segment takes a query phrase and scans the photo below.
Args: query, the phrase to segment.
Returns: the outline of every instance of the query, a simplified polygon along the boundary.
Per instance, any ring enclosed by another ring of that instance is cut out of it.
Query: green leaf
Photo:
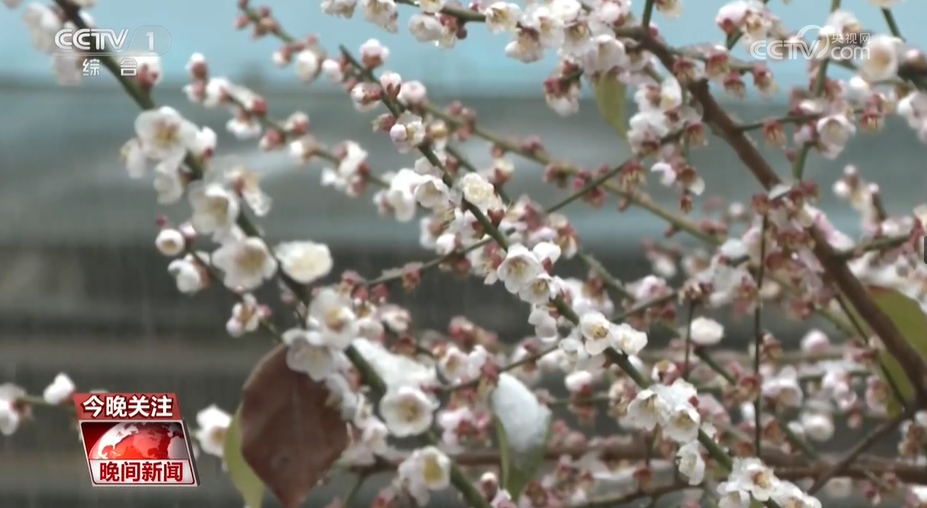
[[[502,373],[496,387],[490,395],[490,402],[494,415],[496,434],[500,451],[500,467],[502,474],[502,485],[516,501],[529,481],[534,477],[544,457],[550,436],[552,417],[551,410],[539,402],[536,397],[520,380],[506,373]]]
[[[263,502],[265,486],[246,462],[241,451],[240,414],[237,410],[227,430],[223,450],[224,458],[228,474],[234,486],[241,494],[248,508],[260,508]]]
[[[927,316],[919,303],[915,300],[894,289],[878,286],[869,286],[869,291],[874,302],[893,323],[908,343],[923,357],[927,358]],[[889,378],[904,398],[910,400],[914,394],[913,387],[897,360],[887,351],[880,355],[880,362],[882,366],[882,378],[887,382]],[[890,416],[896,416],[902,409],[901,402],[893,396],[889,399],[888,410]]]
[[[625,117],[624,110],[626,102],[626,85],[618,80],[613,73],[605,73],[597,77],[591,78],[595,99],[601,116],[608,124],[614,128],[622,140],[627,140],[628,121]]]

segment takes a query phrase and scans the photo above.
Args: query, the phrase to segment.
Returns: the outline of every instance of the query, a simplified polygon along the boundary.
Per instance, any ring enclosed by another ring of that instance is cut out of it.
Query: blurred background
[[[0,254],[0,382],[12,381],[38,394],[58,372],[67,372],[82,389],[177,392],[187,417],[213,402],[234,411],[242,381],[268,345],[261,337],[232,341],[223,330],[232,301],[221,289],[210,289],[193,298],[179,295],[166,271],[167,261],[153,249],[157,214],[185,217],[185,204],[168,209],[157,205],[149,180],[130,180],[118,158],[119,147],[130,137],[137,108],[108,75],[86,77],[79,87],[63,88],[54,83],[48,57],[33,51],[19,11],[0,11]],[[418,226],[378,218],[369,196],[353,200],[319,187],[319,166],[297,167],[286,153],[262,154],[252,142],[238,142],[224,132],[225,114],[188,103],[179,90],[186,80],[184,65],[193,51],[206,55],[213,75],[225,75],[255,89],[269,99],[270,116],[281,119],[297,109],[309,113],[315,134],[326,144],[352,138],[368,149],[373,170],[380,173],[409,166],[413,158],[396,153],[386,136],[370,132],[370,115],[357,114],[341,90],[320,81],[311,87],[301,86],[290,69],[274,69],[270,55],[280,45],[271,38],[255,42],[231,27],[236,14],[234,1],[104,0],[91,11],[98,25],[115,29],[157,24],[170,30],[173,45],[163,59],[166,77],[155,93],[156,102],[178,108],[185,116],[220,133],[217,164],[244,163],[264,173],[264,189],[275,199],[272,213],[263,223],[272,239],[312,239],[330,244],[336,259],[335,273],[351,268],[369,276],[430,255],[418,247]],[[316,2],[277,2],[269,4],[291,34],[315,33],[331,51],[340,43],[355,48],[372,36],[391,47],[388,68],[427,84],[432,101],[442,104],[458,98],[478,112],[480,125],[505,135],[537,135],[554,155],[589,168],[622,162],[629,154],[587,101],[576,116],[562,119],[545,107],[540,83],[554,67],[553,59],[529,66],[504,58],[505,41],[475,26],[453,52],[417,43],[406,33],[390,35],[362,22],[323,17]],[[52,507],[240,506],[240,502],[214,459],[199,460],[203,486],[194,490],[91,490],[78,440],[64,415],[38,408],[37,419],[10,438],[0,438],[0,508]],[[837,161],[811,157],[805,175],[818,181],[824,194],[821,205],[847,234],[859,234],[856,215],[830,197],[829,188],[848,162],[881,185],[887,209],[904,213],[925,199],[924,148],[907,127],[892,118],[881,136],[860,135]],[[420,328],[445,329],[450,318],[463,313],[511,343],[527,336],[524,308],[502,290],[433,274],[406,300]],[[661,237],[665,223],[634,208],[619,214],[612,200],[601,212],[577,204],[567,210],[585,246],[623,281],[637,280],[651,271],[640,250],[641,239]],[[746,199],[759,188],[726,146],[716,139],[692,157],[708,185],[706,196]],[[687,1],[684,22],[655,18],[673,43],[686,44],[720,39],[713,21],[721,0]],[[783,91],[770,101],[754,98],[729,106],[738,117],[749,122],[782,115],[786,91],[805,82],[803,62],[786,62],[773,68]],[[542,167],[515,158],[516,170],[510,194],[531,193],[540,203],[553,203],[565,193],[542,183]],[[792,29],[825,21],[829,2],[798,1],[786,6],[774,0],[775,8]],[[903,32],[922,48],[927,38],[911,20],[927,18],[927,2],[905,1],[895,11]],[[879,11],[863,0],[843,1],[874,32],[885,31]],[[771,316],[767,324],[791,346],[799,340],[804,330]],[[490,162],[488,144],[473,140],[464,150],[479,166]],[[734,322],[726,344],[737,349],[745,348],[747,324]],[[677,207],[674,195],[653,187],[654,197],[671,208]],[[767,154],[784,176],[789,168],[781,153]],[[334,492],[327,488],[313,497],[313,506],[327,504]],[[843,431],[833,449],[843,447],[859,435]],[[565,273],[584,275],[580,266],[566,266]],[[402,9],[400,33],[412,8]],[[675,242],[691,244],[680,235]]]

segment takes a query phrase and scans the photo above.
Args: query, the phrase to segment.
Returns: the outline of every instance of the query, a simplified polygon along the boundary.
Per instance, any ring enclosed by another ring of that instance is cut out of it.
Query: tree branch
[[[927,365],[917,351],[906,340],[894,324],[873,302],[864,287],[828,242],[823,232],[816,225],[808,228],[814,243],[813,251],[828,276],[882,341],[889,353],[896,358],[917,392],[919,404],[927,403]],[[769,190],[783,182],[739,127],[717,102],[711,94],[708,82],[704,79],[684,84],[702,106],[705,120],[715,125],[739,158],[765,189]],[[641,38],[642,47],[654,54],[667,69],[674,69],[676,59],[664,44],[649,36]]]

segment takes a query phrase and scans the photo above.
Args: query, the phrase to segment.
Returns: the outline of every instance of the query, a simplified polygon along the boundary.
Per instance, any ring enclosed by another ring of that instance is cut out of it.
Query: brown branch
[[[844,456],[830,467],[824,471],[816,478],[814,483],[809,489],[809,494],[813,494],[825,486],[828,480],[844,471],[850,464],[866,450],[898,427],[904,421],[910,417],[910,412],[904,411],[892,419],[883,423],[869,434]]]
[[[648,488],[642,488],[626,494],[591,499],[588,501],[574,505],[570,505],[566,508],[612,508],[618,506],[622,506],[636,500],[651,498],[655,501],[664,496],[690,488],[698,488],[683,482],[673,482],[675,483],[659,486],[652,486]]]
[[[893,473],[901,481],[914,484],[927,484],[927,468],[867,455],[857,455],[849,464],[842,466],[839,475],[859,479],[866,479],[873,475],[880,476]],[[578,459],[592,452],[597,452],[600,460],[623,460],[628,461],[643,460],[649,452],[644,442],[625,440],[611,440],[596,445],[558,446],[549,448],[545,454],[545,460],[554,461],[566,456]],[[774,469],[779,478],[792,481],[822,477],[833,468],[833,461],[823,460],[810,462],[806,456],[799,454],[787,454],[777,449],[769,447],[763,453],[765,463]],[[462,467],[494,467],[500,464],[499,451],[494,449],[468,451],[452,456],[456,464]],[[359,474],[375,474],[393,472],[401,462],[401,458],[381,459],[372,465],[351,467],[349,471]]]
[[[919,404],[927,403],[927,365],[917,351],[906,340],[895,325],[874,303],[861,283],[852,273],[818,227],[812,226],[809,230],[814,243],[813,251],[829,278],[847,298],[856,310],[880,339],[890,354],[898,361],[917,393]],[[702,107],[705,121],[715,125],[739,158],[761,184],[768,190],[783,183],[749,138],[743,133],[741,128],[724,110],[711,94],[707,80],[703,79],[686,83],[686,87]],[[654,54],[667,69],[675,69],[676,60],[669,48],[649,35],[641,39],[642,47]]]

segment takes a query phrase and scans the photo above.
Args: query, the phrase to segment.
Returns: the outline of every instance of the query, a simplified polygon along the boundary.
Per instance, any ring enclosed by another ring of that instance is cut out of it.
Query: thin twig
[[[761,373],[760,369],[762,348],[764,333],[762,327],[762,300],[760,296],[764,282],[766,260],[768,215],[764,214],[762,220],[760,236],[760,250],[756,280],[757,290],[757,300],[754,312],[754,356],[753,371],[758,383],[762,387]],[[758,388],[754,404],[754,448],[758,458],[762,458],[762,427],[761,423],[762,405],[762,390]]]
[[[684,343],[685,350],[684,353],[684,362],[682,378],[688,382],[691,369],[691,363],[690,359],[692,348],[692,323],[696,306],[695,299],[689,302],[686,319],[686,329]]]
[[[911,413],[903,410],[900,414],[888,421],[884,422],[861,441],[848,452],[842,458],[820,474],[815,480],[814,484],[809,488],[808,493],[812,495],[825,486],[828,480],[846,470],[849,465],[866,450],[893,431],[904,421],[910,417]]]

